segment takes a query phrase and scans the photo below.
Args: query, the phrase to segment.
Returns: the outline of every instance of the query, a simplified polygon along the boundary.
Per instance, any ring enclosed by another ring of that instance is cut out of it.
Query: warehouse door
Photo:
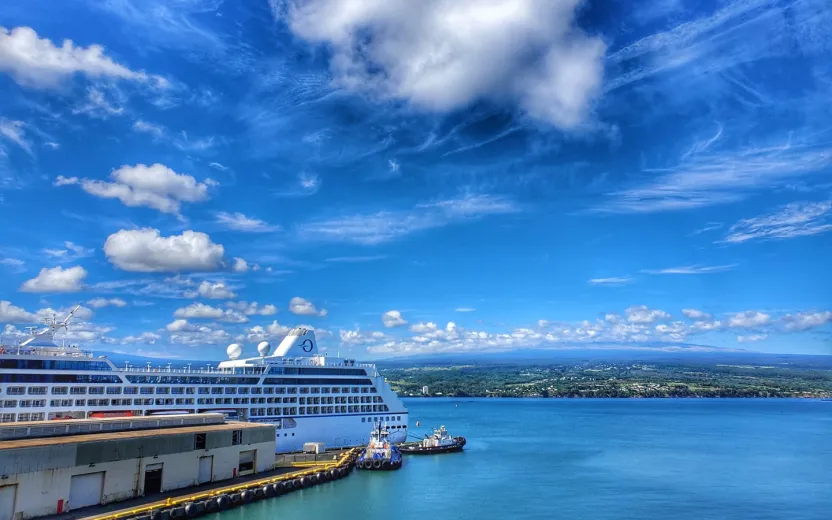
[[[202,484],[204,483],[211,482],[212,478],[212,474],[213,456],[205,456],[199,458],[198,484]]]
[[[0,520],[11,520],[14,516],[16,492],[17,484],[9,485],[0,487]]]
[[[239,467],[238,474],[241,476],[255,473],[255,449],[250,451],[244,451],[240,452],[239,457]]]
[[[162,464],[150,464],[146,466],[144,476],[144,495],[162,492]]]
[[[104,472],[95,472],[86,474],[71,476],[70,494],[67,508],[73,510],[101,503],[104,479]]]

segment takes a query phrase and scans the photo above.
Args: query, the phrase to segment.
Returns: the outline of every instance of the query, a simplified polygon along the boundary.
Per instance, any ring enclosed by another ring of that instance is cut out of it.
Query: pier
[[[181,518],[191,518],[239,507],[258,500],[275,498],[294,491],[342,478],[348,475],[360,450],[355,448],[342,452],[336,459],[327,461],[316,460],[291,462],[291,467],[297,469],[263,478],[190,493],[98,514],[85,514],[84,510],[75,515],[60,515],[49,518],[54,519],[115,520],[167,520]],[[96,508],[92,508],[89,512],[94,513]]]

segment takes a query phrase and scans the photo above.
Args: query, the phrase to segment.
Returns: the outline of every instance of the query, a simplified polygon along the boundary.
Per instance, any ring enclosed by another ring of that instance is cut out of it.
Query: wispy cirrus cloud
[[[629,283],[633,281],[633,278],[629,277],[610,277],[606,278],[595,278],[588,280],[587,284],[594,285],[624,285]]]
[[[520,211],[519,205],[512,200],[505,197],[481,194],[473,194],[454,199],[447,199],[420,204],[408,210],[385,210],[368,214],[359,214],[335,218],[308,222],[301,225],[296,229],[301,238],[312,241],[335,242],[348,242],[371,245],[398,239],[411,234],[462,222],[476,220],[492,215],[509,214]]]
[[[781,239],[814,235],[832,231],[832,200],[818,202],[799,202],[788,204],[771,214],[742,220],[732,226],[724,238],[719,242],[728,243],[740,243],[752,240]]]
[[[264,221],[256,218],[247,216],[239,212],[234,213],[220,212],[216,214],[216,222],[225,228],[237,231],[262,233],[260,232],[271,232],[279,230],[280,226],[271,225]]]
[[[683,266],[652,270],[642,270],[643,273],[650,274],[683,274],[683,275],[716,273],[730,271],[739,264],[726,264],[724,265],[707,266],[693,265]]]
[[[609,193],[606,200],[594,208],[594,212],[611,213],[651,213],[684,210],[738,201],[744,199],[752,193],[772,188],[780,184],[802,176],[818,172],[832,164],[832,147],[796,142],[789,140],[780,145],[716,152],[707,151],[681,158],[678,163],[670,167],[644,170],[651,178],[638,185]]]

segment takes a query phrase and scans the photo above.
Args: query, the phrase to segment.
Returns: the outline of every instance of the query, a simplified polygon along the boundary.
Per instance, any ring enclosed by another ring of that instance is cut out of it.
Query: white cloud
[[[182,319],[211,319],[233,323],[245,323],[250,320],[243,314],[233,309],[223,309],[196,302],[183,308],[179,308],[174,311],[174,317]]]
[[[21,308],[14,305],[9,301],[3,299],[0,303],[0,323],[17,323],[26,324],[35,322],[37,319],[35,315]]]
[[[66,269],[60,266],[52,268],[43,268],[35,278],[28,280],[21,285],[20,290],[24,292],[35,292],[39,293],[52,292],[76,292],[82,289],[84,279],[87,277],[87,270],[80,266],[70,267]]]
[[[137,336],[128,336],[121,339],[121,344],[154,344],[162,339],[161,335],[153,332],[144,332]]]
[[[157,125],[141,120],[136,120],[133,125],[133,129],[138,132],[150,134],[152,136],[156,139],[161,138],[166,132],[165,128],[161,125]]]
[[[768,324],[771,320],[771,316],[767,314],[757,311],[745,311],[743,312],[734,314],[729,319],[728,326],[734,328],[754,328]]]
[[[737,336],[737,341],[740,343],[751,342],[755,342],[764,340],[769,336],[766,334],[756,334],[752,335],[741,335]]]
[[[279,230],[280,226],[273,226],[268,224],[264,221],[256,218],[250,217],[238,212],[233,214],[225,212],[219,212],[216,216],[216,221],[222,226],[228,229],[246,232],[270,232]]]
[[[644,305],[638,305],[625,309],[627,319],[630,323],[643,324],[651,324],[657,321],[670,319],[670,315],[665,311],[657,309],[650,309]]]
[[[713,317],[711,315],[702,311],[695,309],[686,308],[681,311],[684,316],[690,319],[695,320],[709,320]]]
[[[475,312],[476,310],[475,308],[467,307],[460,307],[455,309],[456,312]]]
[[[676,165],[648,169],[650,181],[645,184],[628,188],[609,194],[608,201],[594,211],[617,213],[649,213],[683,210],[738,201],[757,191],[774,187],[797,177],[820,171],[832,164],[832,149],[797,143],[789,141],[782,144],[722,152],[706,152],[683,156]]]
[[[210,178],[200,183],[192,176],[178,173],[164,165],[157,163],[149,166],[142,164],[131,166],[125,165],[113,171],[110,176],[114,182],[108,182],[92,179],[83,179],[59,176],[54,184],[58,186],[78,184],[89,194],[103,198],[116,198],[129,207],[149,207],[165,213],[178,214],[182,203],[186,202],[190,203],[203,201],[209,198],[208,188],[217,184]]]
[[[202,281],[197,290],[199,296],[210,299],[229,299],[236,298],[237,295],[227,286],[222,282],[213,283],[206,281]]]
[[[0,136],[1,136],[13,142],[26,152],[31,155],[33,154],[30,142],[26,139],[25,132],[25,125],[22,121],[10,120],[4,118],[0,118]]]
[[[230,302],[226,304],[228,307],[238,311],[246,315],[256,315],[267,316],[276,314],[278,310],[275,305],[269,304],[259,306],[258,302],[253,302],[249,303],[245,301],[241,301],[239,302]]]
[[[704,266],[692,265],[688,266],[674,267],[657,270],[644,270],[643,273],[654,274],[705,274],[723,272],[733,269],[738,264],[726,264],[728,265]]]
[[[128,304],[125,301],[119,298],[114,298],[108,299],[99,297],[88,301],[87,304],[94,308],[98,309],[109,306],[120,307],[124,307]]]
[[[388,257],[385,255],[371,255],[369,256],[352,256],[336,257],[328,258],[324,261],[335,263],[359,263],[375,261],[385,259]]]
[[[607,278],[596,278],[588,280],[588,283],[592,285],[623,285],[628,283],[632,281],[632,278],[628,277],[611,277]]]
[[[299,232],[302,238],[315,241],[349,242],[372,245],[400,238],[410,234],[462,222],[476,220],[490,215],[507,214],[518,212],[519,208],[514,202],[503,197],[487,195],[468,195],[455,199],[450,199],[418,205],[411,210],[393,211],[382,211],[372,214],[362,214],[306,223],[299,226]]]
[[[289,303],[289,311],[297,315],[318,316],[322,317],[327,315],[327,309],[317,309],[317,307],[309,301],[300,297],[293,297]]]
[[[208,345],[221,345],[230,343],[233,338],[229,333],[219,326],[215,324],[209,324],[197,325],[189,323],[185,320],[176,320],[166,326],[166,330],[170,333],[170,343],[201,347]]]
[[[29,27],[18,27],[10,30],[0,26],[0,71],[9,73],[20,85],[37,88],[48,88],[57,86],[62,80],[74,74],[79,73],[95,78],[112,78],[154,83],[158,86],[164,86],[168,82],[157,76],[149,76],[145,73],[133,71],[104,55],[104,49],[99,45],[91,45],[87,47],[76,46],[71,40],[64,40],[61,46],[57,46],[47,38],[40,38],[34,30]]]
[[[832,200],[820,202],[801,202],[789,204],[783,207],[778,211],[769,215],[741,220],[732,226],[727,235],[720,241],[726,243],[739,243],[757,239],[782,239],[819,234],[832,230]]]
[[[389,168],[389,172],[392,174],[398,173],[400,169],[400,163],[393,159],[388,160]]]
[[[431,332],[438,330],[438,326],[432,322],[422,322],[411,325],[410,331],[421,334]]]
[[[4,258],[0,258],[0,265],[7,267],[7,270],[14,272],[21,273],[26,271],[25,265],[26,263],[22,260],[15,258],[8,257]]]
[[[805,312],[793,314],[788,314],[783,316],[782,320],[787,331],[803,331],[823,326],[832,322],[832,311],[825,311],[823,312]]]
[[[210,164],[209,162],[209,166],[220,171],[227,171],[229,168],[219,163],[215,162],[211,162]]]
[[[137,230],[121,230],[109,236],[106,240],[103,248],[108,260],[116,266],[126,271],[145,272],[212,271],[219,269],[223,264],[224,249],[222,245],[213,243],[208,235],[190,230],[185,231],[181,234],[162,237],[157,229],[146,228]]]
[[[243,273],[248,271],[250,267],[244,259],[239,257],[235,257],[232,266],[232,272]]]
[[[123,101],[123,97],[118,90],[110,89],[110,97],[117,97],[120,99],[110,100],[100,88],[89,88],[87,92],[87,97],[85,102],[77,106],[72,110],[73,114],[85,114],[91,117],[102,119],[106,119],[112,116],[120,115],[124,113],[124,107],[115,104]]]
[[[172,322],[166,325],[166,329],[170,332],[182,332],[186,331],[195,330],[196,326],[191,325],[187,320],[183,319],[177,319]]]
[[[64,249],[43,249],[44,253],[62,262],[70,262],[91,256],[94,252],[94,250],[90,248],[86,248],[70,241],[64,241]]]
[[[339,337],[342,344],[351,345],[363,345],[372,344],[387,340],[389,339],[384,333],[375,331],[376,332],[363,332],[359,330],[339,330]]]
[[[308,41],[327,45],[332,51],[330,65],[336,86],[351,90],[367,91],[383,98],[403,99],[427,110],[452,111],[482,99],[508,102],[533,117],[563,128],[571,128],[581,123],[601,83],[605,46],[601,39],[583,33],[574,22],[579,0],[552,2],[521,0],[483,2],[479,0],[428,0],[415,3],[405,0],[363,2],[358,0],[314,0],[306,2],[272,2],[275,15],[287,20],[292,31]]]
[[[382,322],[386,328],[390,328],[402,326],[407,324],[407,321],[403,319],[400,311],[396,310],[391,310],[383,313],[381,317]]]

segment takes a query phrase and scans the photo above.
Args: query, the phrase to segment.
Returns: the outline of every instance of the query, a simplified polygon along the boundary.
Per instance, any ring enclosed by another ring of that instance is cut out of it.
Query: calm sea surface
[[[353,472],[348,478],[216,515],[211,520],[269,520],[281,518],[350,520],[523,519],[669,519],[832,520],[832,402],[797,400],[723,400],[673,399],[661,400],[495,399],[406,399],[412,430],[425,434],[430,426],[445,424],[451,433],[469,439],[464,453],[408,458],[399,472],[381,473]]]

